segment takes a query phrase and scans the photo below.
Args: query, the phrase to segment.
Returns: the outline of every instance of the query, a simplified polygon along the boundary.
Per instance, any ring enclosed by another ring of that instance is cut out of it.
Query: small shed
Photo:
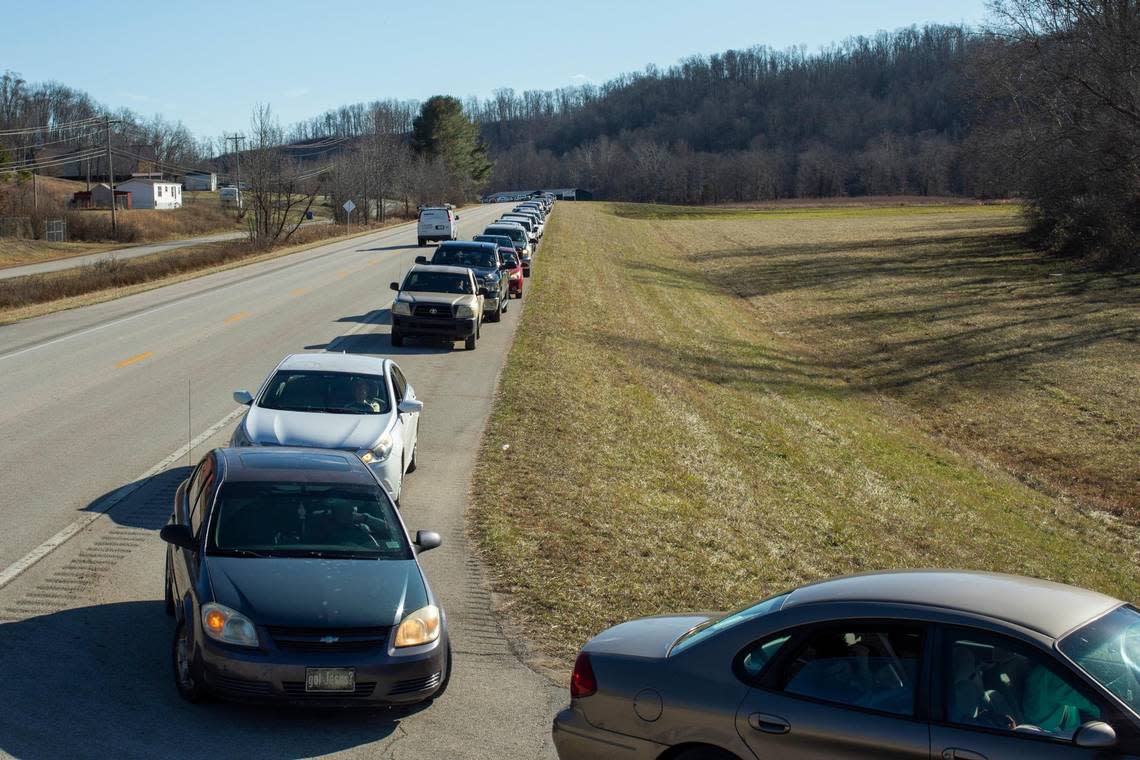
[[[73,194],[73,207],[80,209],[106,209],[111,207],[111,200],[112,194],[111,189],[106,183],[98,183],[88,191],[80,191]],[[132,195],[130,191],[115,188],[114,195],[117,208],[124,209],[132,209]]]
[[[217,183],[217,174],[204,172],[187,172],[184,178],[183,184],[183,188],[188,191],[203,191],[216,192],[218,188]]]
[[[132,204],[135,209],[174,209],[182,207],[182,186],[175,181],[134,177],[117,185],[117,190],[129,191],[132,195]]]

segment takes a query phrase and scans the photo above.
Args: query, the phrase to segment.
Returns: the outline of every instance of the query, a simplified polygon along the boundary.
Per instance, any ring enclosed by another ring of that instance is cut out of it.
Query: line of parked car
[[[405,705],[433,700],[446,690],[451,675],[451,650],[445,617],[416,556],[441,544],[440,535],[424,530],[410,538],[399,511],[404,476],[416,470],[419,421],[424,406],[396,361],[382,357],[337,353],[288,355],[254,391],[235,390],[233,400],[249,407],[235,428],[228,447],[209,451],[176,491],[171,518],[160,534],[167,545],[164,575],[165,608],[175,619],[171,666],[179,694],[193,703],[211,696],[240,701],[318,705]],[[408,335],[464,340],[473,349],[482,321],[499,321],[511,298],[519,298],[554,199],[542,195],[515,208],[473,241],[457,241],[452,208],[422,209],[418,238],[448,237],[428,262],[421,256],[404,279],[393,304],[392,343],[398,347]]]

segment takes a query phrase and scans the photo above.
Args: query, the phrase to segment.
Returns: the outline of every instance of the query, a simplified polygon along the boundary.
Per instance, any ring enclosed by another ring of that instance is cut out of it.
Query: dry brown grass
[[[1014,209],[972,208],[806,210],[802,213],[638,214],[600,204],[562,204],[552,218],[476,471],[473,529],[515,616],[542,649],[568,663],[577,646],[599,629],[628,617],[674,610],[731,608],[819,577],[880,568],[961,567],[1013,572],[1070,582],[1132,599],[1140,595],[1140,542],[1135,525],[1108,513],[1128,514],[1140,470],[1136,282],[1043,262],[1016,244],[1020,224]]]
[[[122,246],[112,243],[72,242],[52,242],[19,238],[0,238],[0,268],[9,267],[73,257],[117,248]]]

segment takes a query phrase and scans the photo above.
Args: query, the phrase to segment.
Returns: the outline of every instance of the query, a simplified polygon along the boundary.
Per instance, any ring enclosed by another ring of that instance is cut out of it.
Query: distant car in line
[[[532,217],[520,214],[505,214],[497,220],[497,223],[510,222],[520,224],[527,232],[528,237],[532,244],[532,248],[537,246],[539,235],[537,225]]]
[[[512,217],[520,215],[530,218],[535,225],[537,234],[541,238],[544,234],[545,227],[543,218],[538,210],[531,208],[517,208],[511,212]]]
[[[438,534],[421,530],[411,542],[397,509],[371,470],[350,452],[284,448],[230,448],[210,451],[176,491],[172,517],[160,534],[167,543],[165,578],[167,612],[176,618],[171,668],[179,695],[193,703],[212,696],[238,701],[299,704],[317,707],[409,704],[435,699],[449,685],[451,654],[445,614],[432,592],[415,555],[441,544]]]
[[[392,319],[391,338],[393,347],[401,347],[407,337],[427,337],[450,341],[463,340],[467,351],[475,349],[484,315],[484,301],[487,290],[479,284],[472,270],[466,267],[440,266],[417,264],[408,271],[402,283],[392,282],[389,287],[397,293],[391,308]]]
[[[448,240],[454,240],[458,238],[457,224],[459,217],[451,205],[440,207],[420,207],[417,227],[417,236],[418,244],[421,248],[431,241]]]
[[[397,364],[393,360],[357,354],[317,353],[286,356],[262,383],[255,396],[245,389],[233,392],[234,401],[249,406],[229,440],[232,447],[261,446],[300,446],[354,451],[376,475],[398,504],[401,495],[404,474],[415,471],[419,419],[423,404]]]
[[[505,271],[508,276],[509,290],[509,296],[520,299],[523,297],[523,291],[524,271],[519,257],[513,248],[501,248],[500,251],[504,261]]]
[[[484,230],[483,235],[505,236],[510,238],[523,263],[524,269],[524,276],[529,276],[533,258],[534,248],[524,227],[520,224],[507,222],[509,223],[497,223],[490,225]]]
[[[500,322],[502,313],[508,310],[509,285],[497,244],[471,241],[450,241],[442,244],[437,248],[430,260],[422,256],[416,257],[416,263],[449,266],[459,266],[471,269],[484,292],[484,315],[488,322]]]
[[[1140,610],[1116,599],[1079,588],[1021,577],[976,572],[904,571],[839,578],[798,588],[723,617],[700,614],[658,616],[622,623],[591,638],[579,654],[571,679],[571,704],[554,719],[553,736],[561,760],[580,760],[616,756],[634,759],[706,760],[740,758],[877,758],[1039,759],[1136,757],[1140,745]]]

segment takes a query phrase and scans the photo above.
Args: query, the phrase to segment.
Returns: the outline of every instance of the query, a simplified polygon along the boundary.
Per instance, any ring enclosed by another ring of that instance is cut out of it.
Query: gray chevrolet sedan
[[[1140,757],[1140,611],[1118,600],[1079,588],[1021,577],[973,572],[906,571],[839,578],[799,588],[727,616],[687,615],[653,617],[619,624],[590,640],[579,655],[572,675],[571,704],[554,719],[553,735],[561,760],[620,758],[664,760],[940,758],[954,760]]]

